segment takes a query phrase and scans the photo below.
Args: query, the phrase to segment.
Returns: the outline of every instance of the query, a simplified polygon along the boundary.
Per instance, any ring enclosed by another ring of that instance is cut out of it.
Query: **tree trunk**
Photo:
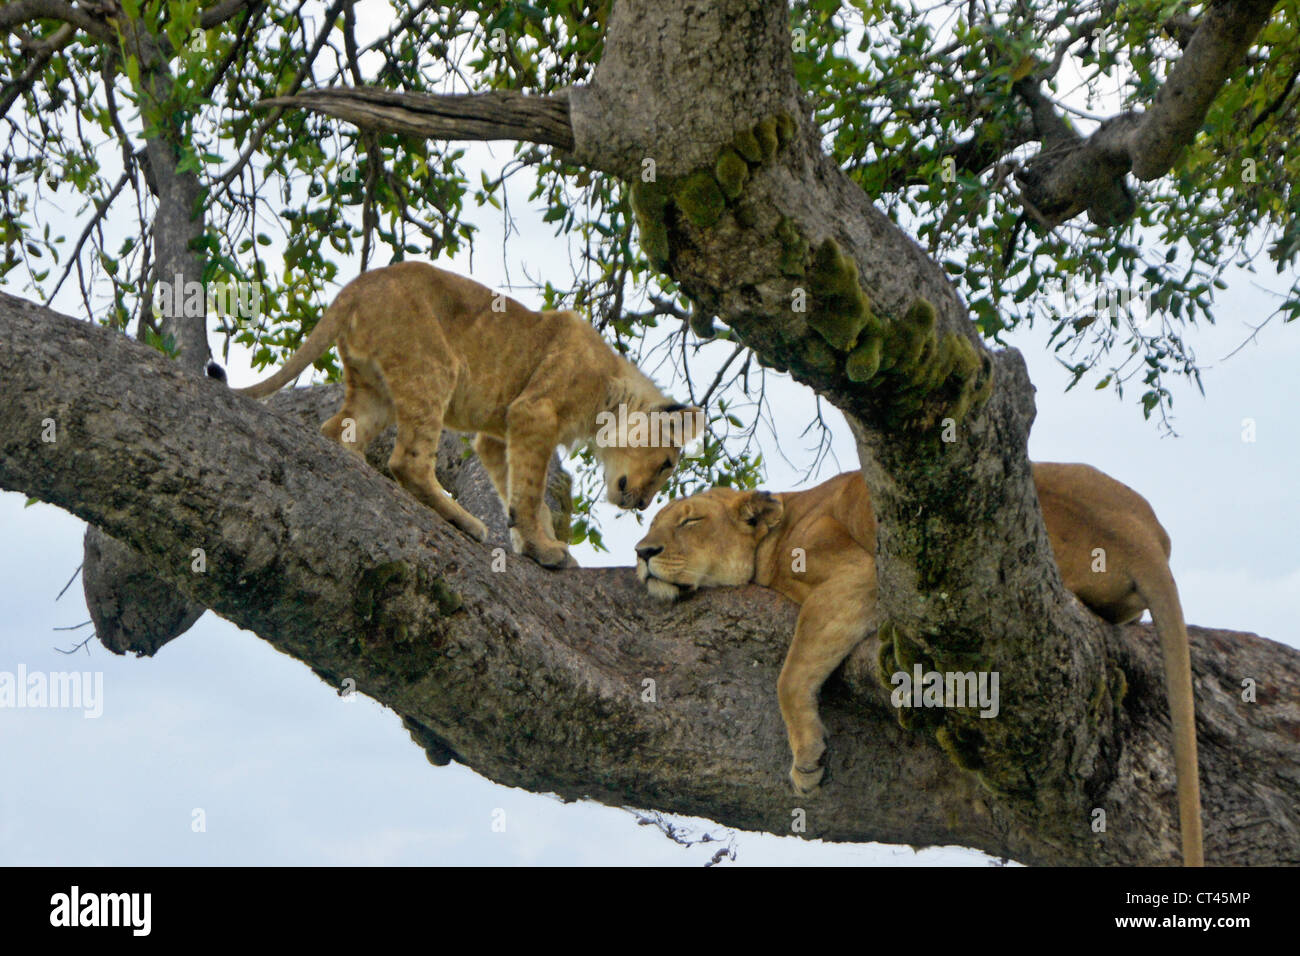
[[[194,375],[201,375],[211,354],[207,340],[206,303],[200,308],[187,307],[187,288],[203,288],[204,254],[196,245],[205,234],[203,191],[196,171],[179,169],[181,127],[169,121],[161,123],[146,140],[143,165],[148,185],[157,202],[153,223],[151,275],[143,277],[150,285],[143,293],[143,308],[151,309],[160,283],[173,289],[161,318],[160,331],[175,344],[177,361]],[[91,525],[84,536],[82,574],[84,594],[100,641],[110,650],[150,655],[167,642],[185,632],[203,614],[204,607],[186,599],[166,582],[156,577],[133,550]],[[157,110],[157,104],[166,100],[173,82],[166,57],[135,21],[127,20],[123,35],[140,62],[146,115]]]
[[[775,700],[776,677],[793,627],[795,609],[773,592],[752,588],[705,592],[672,608],[648,600],[628,569],[546,571],[512,555],[498,573],[491,549],[468,540],[373,469],[293,419],[184,372],[159,354],[109,332],[0,293],[0,485],[61,506],[140,551],[162,579],[310,666],[336,689],[351,677],[359,690],[397,710],[435,763],[457,758],[497,782],[560,795],[704,816],[732,826],[790,835],[803,814],[806,836],[831,840],[964,845],[1031,863],[1170,863],[1178,858],[1169,739],[1158,650],[1150,628],[1094,626],[1104,652],[1122,671],[1129,690],[1094,758],[1107,768],[1088,805],[1107,810],[1107,831],[1092,834],[1089,815],[1043,825],[1073,812],[1065,786],[1040,784],[1037,810],[988,789],[952,763],[929,735],[904,731],[873,675],[875,640],[866,642],[822,695],[830,738],[828,782],[817,797],[799,801],[788,791],[784,734]],[[1300,863],[1300,763],[1297,752],[1300,653],[1251,635],[1191,628],[1198,694],[1207,855],[1215,863]],[[1066,694],[1036,702],[1041,720],[1056,727],[1072,707]],[[1241,680],[1259,681],[1258,703],[1241,703]],[[195,548],[203,549],[205,571],[195,572]]]

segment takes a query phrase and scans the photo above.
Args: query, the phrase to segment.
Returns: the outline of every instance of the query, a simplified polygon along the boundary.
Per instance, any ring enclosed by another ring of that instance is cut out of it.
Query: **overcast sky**
[[[56,595],[81,562],[83,523],[46,504],[25,508],[23,495],[0,492],[0,672],[83,670],[103,674],[102,716],[88,719],[78,710],[0,708],[0,864],[703,864],[717,845],[681,848],[625,811],[499,787],[461,766],[432,768],[391,713],[368,699],[345,701],[300,664],[210,613],[151,660],[118,658],[93,643],[71,657],[61,654],[87,632],[55,630],[88,620],[79,579],[57,603]],[[1026,329],[1011,338],[1028,360],[1039,408],[1029,447],[1034,460],[1090,462],[1148,497],[1173,540],[1172,562],[1189,623],[1251,631],[1300,648],[1297,468],[1300,331],[1274,323],[1232,359],[1222,360],[1277,303],[1275,293],[1290,283],[1262,264],[1260,276],[1236,273],[1219,303],[1220,324],[1187,334],[1204,368],[1205,398],[1181,382],[1175,388],[1175,437],[1162,436],[1133,403],[1084,383],[1066,395],[1067,374],[1045,348],[1047,328]],[[568,276],[567,250],[535,216],[523,216],[504,253],[500,213],[481,210],[477,256],[439,263],[500,289],[528,274]],[[831,845],[695,825],[735,840],[739,864],[989,864],[989,857],[970,850]],[[800,433],[815,411],[811,392],[783,378],[771,391],[783,456],[769,449],[767,488],[791,490],[813,457]],[[581,564],[631,564],[638,518],[600,506],[609,555],[576,549]],[[807,486],[857,464],[851,438],[839,414],[826,407],[836,455]],[[469,161],[499,171],[510,150],[474,145]],[[234,353],[230,379],[238,386],[260,378]],[[698,375],[726,354],[726,345],[706,349]],[[510,208],[525,210],[527,185],[520,184]],[[77,300],[61,296],[62,310],[79,315]],[[1255,441],[1243,441],[1244,421],[1254,422]],[[530,306],[540,301],[524,289],[513,293]],[[668,386],[665,369],[646,368]],[[51,225],[76,235],[70,220]],[[17,282],[4,291],[29,295]],[[492,826],[504,810],[504,833]]]

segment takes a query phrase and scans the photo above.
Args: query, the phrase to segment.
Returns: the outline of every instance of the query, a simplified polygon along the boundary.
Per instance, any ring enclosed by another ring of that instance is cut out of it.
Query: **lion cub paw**
[[[817,766],[810,770],[801,769],[796,765],[792,765],[790,773],[790,779],[797,794],[801,796],[810,796],[817,792],[825,772],[825,767]]]
[[[564,545],[554,544],[543,544],[528,548],[526,555],[534,560],[541,566],[552,569],[576,567],[576,563]]]
[[[487,526],[480,520],[468,514],[453,519],[453,524],[476,541],[482,543],[487,541],[489,534]]]
[[[543,567],[554,569],[578,566],[570,555],[566,546],[554,541],[525,540],[512,528],[512,537],[516,552],[530,558]]]

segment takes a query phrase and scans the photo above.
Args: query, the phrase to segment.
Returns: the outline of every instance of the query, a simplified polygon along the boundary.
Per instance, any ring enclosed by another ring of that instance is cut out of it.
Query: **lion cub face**
[[[754,577],[756,551],[759,541],[779,522],[783,507],[780,500],[765,492],[744,492],[723,488],[714,489],[669,503],[655,517],[647,534],[636,546],[638,576],[653,596],[672,601],[685,590],[704,587],[744,585]]]
[[[597,447],[603,465],[608,501],[623,509],[644,510],[664,485],[680,460],[684,447],[696,439],[703,428],[703,412],[698,407],[667,403],[651,411],[624,413],[623,420],[610,430],[608,439],[598,434]]]

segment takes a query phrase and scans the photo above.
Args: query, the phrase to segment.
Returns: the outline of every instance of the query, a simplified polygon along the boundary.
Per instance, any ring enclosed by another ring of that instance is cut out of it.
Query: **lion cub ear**
[[[737,517],[745,523],[765,532],[780,522],[784,508],[783,503],[769,492],[763,491],[754,491],[743,494],[736,504]]]
[[[670,415],[673,446],[684,448],[703,434],[706,422],[704,410],[697,406],[674,403],[668,403],[658,407],[655,411]]]

